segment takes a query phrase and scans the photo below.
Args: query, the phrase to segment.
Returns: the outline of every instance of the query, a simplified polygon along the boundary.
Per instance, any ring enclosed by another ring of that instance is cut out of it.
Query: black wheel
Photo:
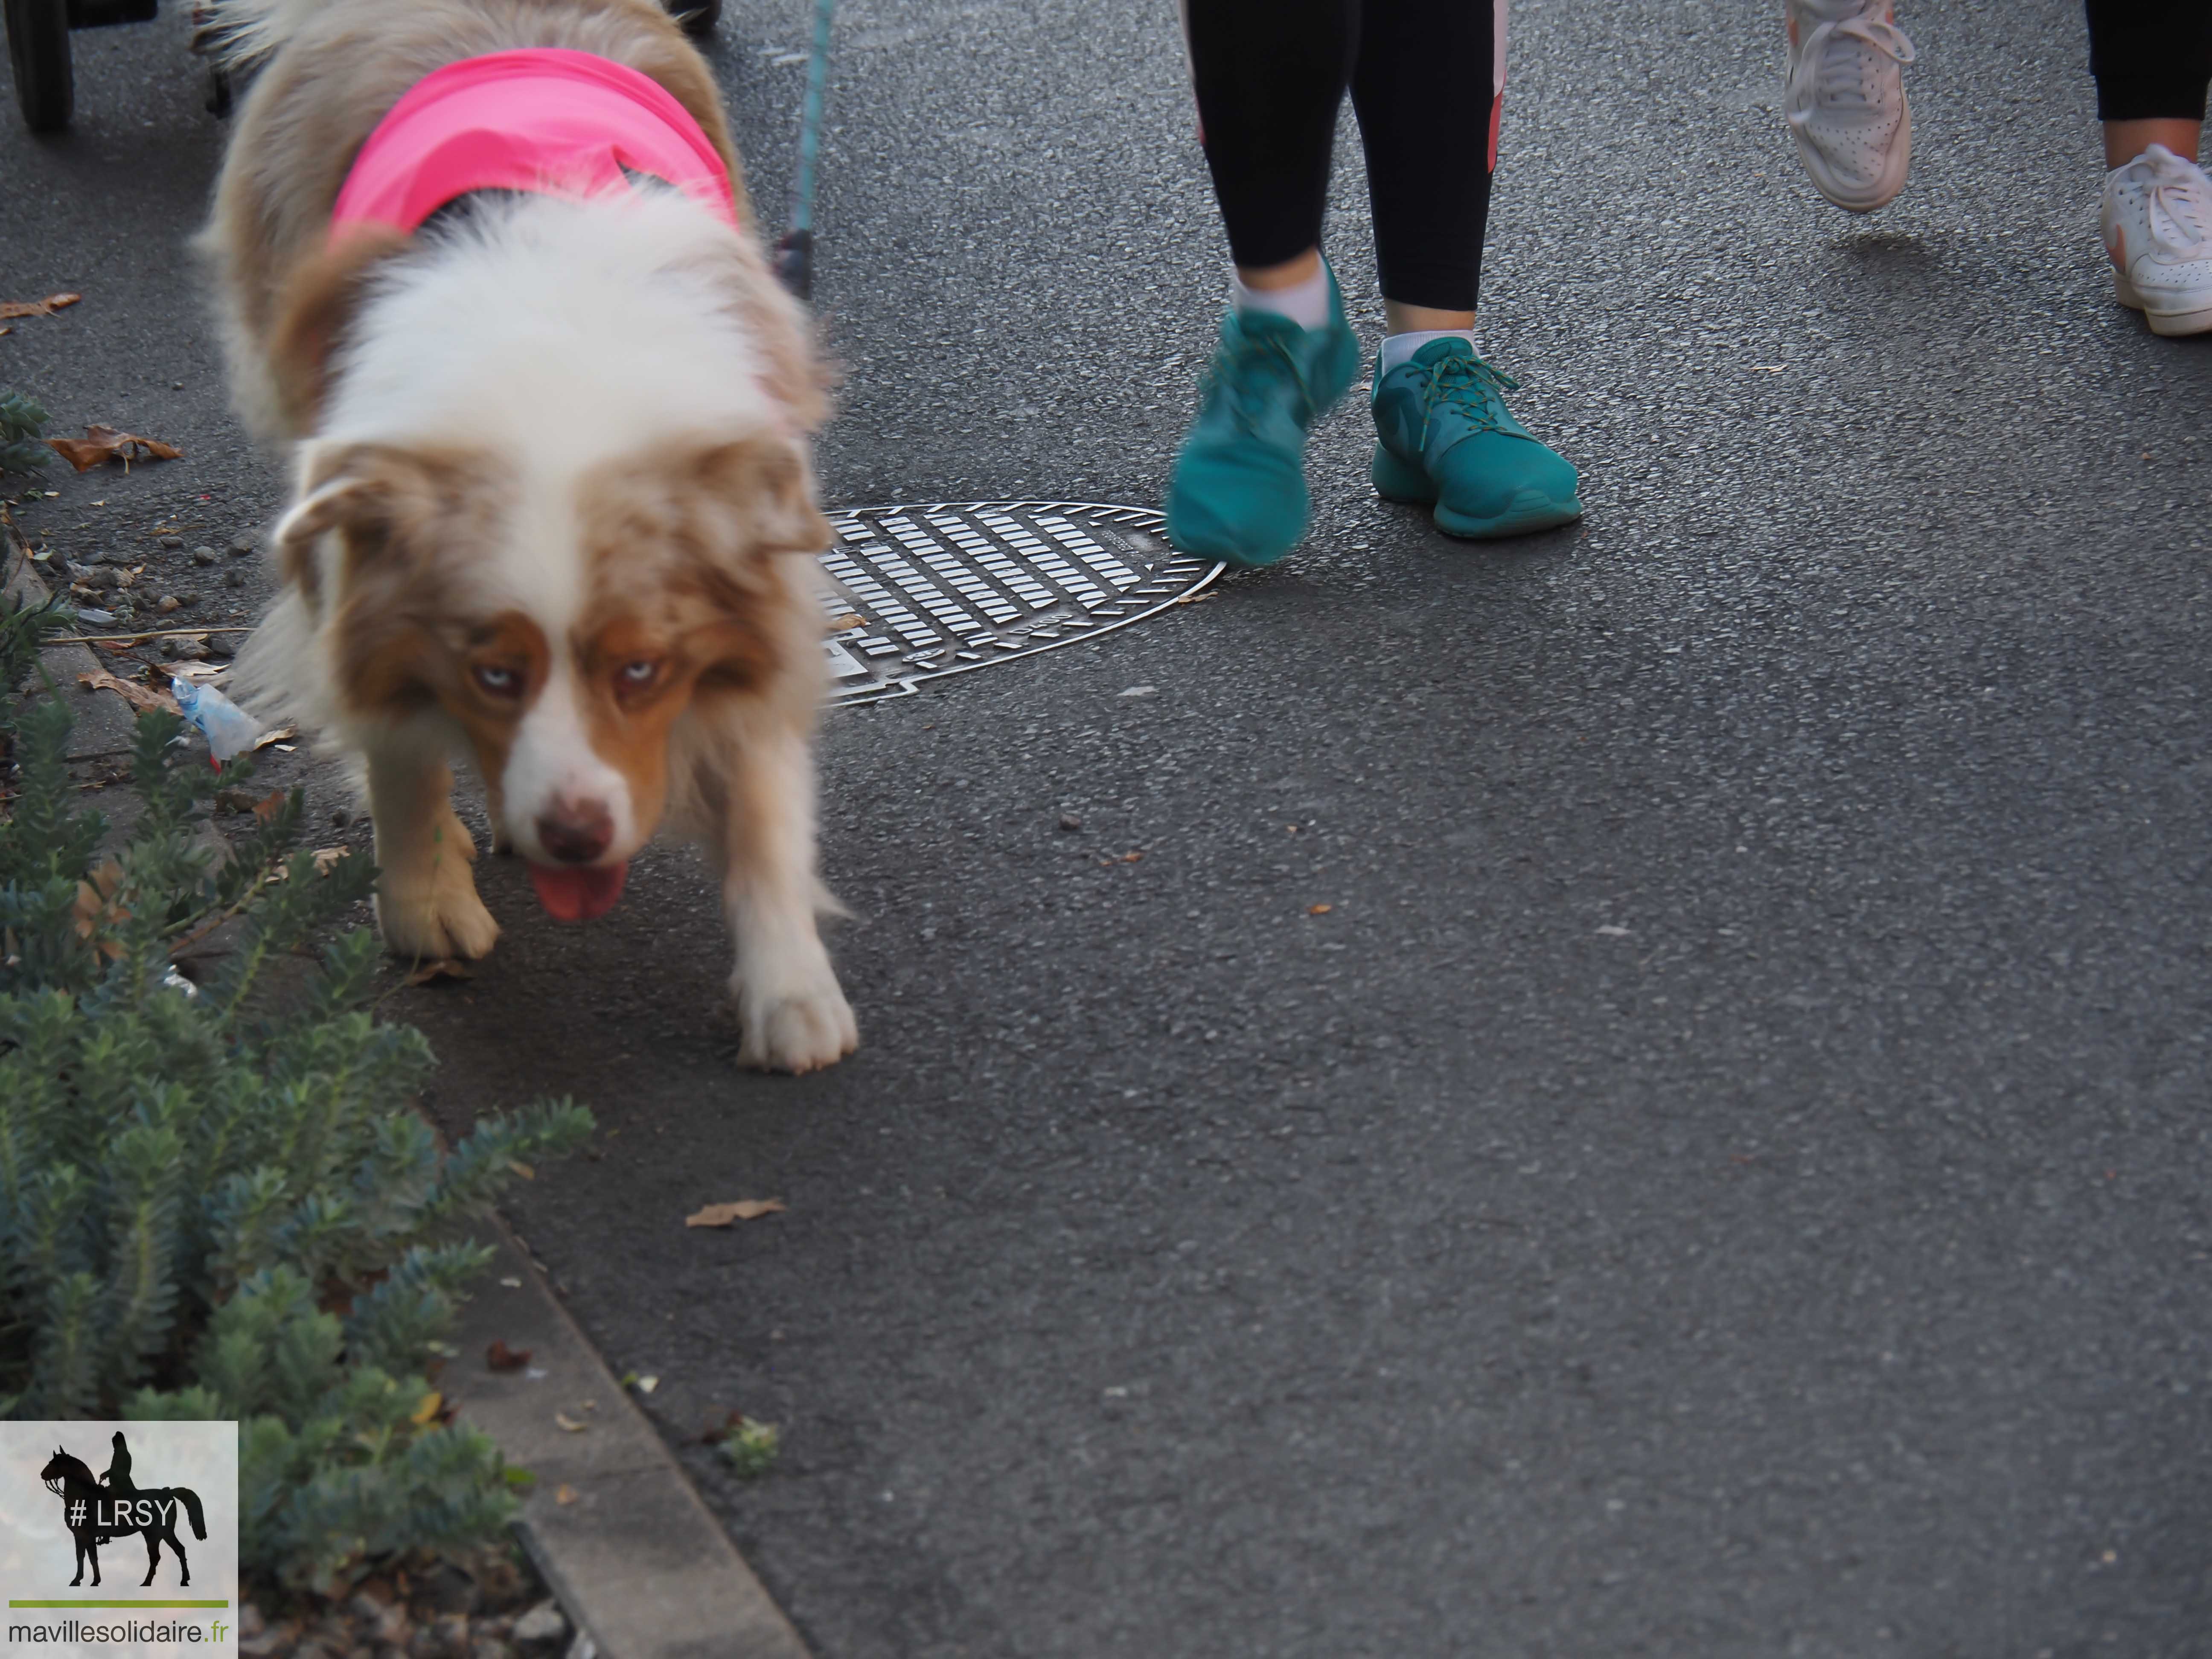
[[[66,0],[4,0],[5,24],[18,103],[27,125],[34,132],[54,132],[66,128],[73,112],[74,91]]]
[[[722,0],[664,0],[665,8],[677,18],[686,33],[696,39],[703,39],[712,35],[717,27],[722,9]]]

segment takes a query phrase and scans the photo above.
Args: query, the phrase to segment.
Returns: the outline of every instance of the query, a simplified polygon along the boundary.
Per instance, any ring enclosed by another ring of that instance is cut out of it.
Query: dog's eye
[[[473,668],[475,678],[483,689],[496,696],[512,696],[520,690],[520,678],[514,670],[490,664],[481,664]]]
[[[642,687],[651,683],[657,676],[659,666],[657,661],[641,659],[627,664],[619,672],[618,677],[624,686],[633,689]]]

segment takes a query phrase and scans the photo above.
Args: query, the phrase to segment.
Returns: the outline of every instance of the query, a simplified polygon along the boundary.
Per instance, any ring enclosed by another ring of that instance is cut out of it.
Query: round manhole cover
[[[1022,501],[894,506],[835,510],[827,514],[839,540],[819,561],[832,589],[823,597],[833,617],[855,617],[827,641],[834,703],[851,703],[911,691],[919,681],[969,671],[1097,635],[1156,613],[1206,586],[1224,567],[1176,552],[1164,539],[1162,514],[1148,509],[1091,503]]]

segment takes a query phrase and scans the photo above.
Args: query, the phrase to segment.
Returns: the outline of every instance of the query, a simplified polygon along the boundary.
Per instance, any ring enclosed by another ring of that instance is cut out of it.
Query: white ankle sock
[[[1325,262],[1309,279],[1289,288],[1260,291],[1249,288],[1232,272],[1232,302],[1237,309],[1267,312],[1285,317],[1305,329],[1324,328],[1331,319],[1328,272]]]
[[[1471,349],[1479,349],[1471,330],[1413,331],[1386,336],[1381,343],[1380,356],[1382,372],[1386,374],[1409,360],[1426,344],[1440,339],[1457,338],[1467,340]]]

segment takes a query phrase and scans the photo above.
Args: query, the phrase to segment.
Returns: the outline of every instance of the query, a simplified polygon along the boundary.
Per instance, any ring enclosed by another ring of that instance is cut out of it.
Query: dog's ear
[[[325,534],[344,532],[349,563],[358,558],[364,544],[374,548],[386,540],[395,503],[396,471],[380,446],[355,445],[309,450],[301,466],[301,495],[277,522],[270,538],[283,580],[300,589],[312,607],[320,610],[322,570],[316,556],[316,547]]]
[[[816,504],[811,471],[798,439],[783,433],[766,433],[704,448],[694,459],[695,479],[731,511],[738,529],[741,544],[750,552],[818,554],[832,546],[836,535]]]
[[[308,258],[289,274],[279,295],[268,351],[281,413],[289,430],[299,434],[311,430],[320,411],[327,388],[329,364],[381,266],[413,246],[412,238],[387,228],[363,228]]]
[[[481,457],[462,453],[432,453],[379,443],[308,445],[301,470],[298,498],[276,526],[270,539],[285,580],[301,589],[312,605],[320,607],[320,570],[314,551],[323,536],[336,531],[344,538],[346,568],[356,571],[406,547],[415,532],[443,517],[458,516],[484,493],[483,481],[490,475]]]

